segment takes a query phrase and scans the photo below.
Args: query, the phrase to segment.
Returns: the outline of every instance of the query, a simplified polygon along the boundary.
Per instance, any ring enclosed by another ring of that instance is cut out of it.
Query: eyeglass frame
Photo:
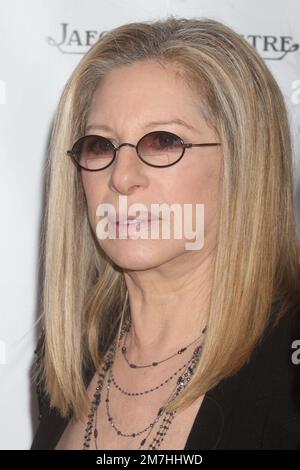
[[[197,147],[214,146],[220,146],[223,144],[218,142],[212,143],[203,143],[197,144],[189,143],[185,143],[182,138],[178,136],[178,135],[168,131],[161,131],[152,131],[142,136],[139,140],[136,145],[129,143],[121,143],[117,148],[110,139],[100,135],[94,134],[89,134],[81,137],[73,144],[72,149],[67,151],[67,155],[71,157],[73,162],[81,169],[93,172],[97,171],[101,171],[109,167],[114,161],[116,157],[118,150],[122,147],[127,145],[135,149],[138,157],[144,163],[149,166],[157,168],[164,168],[172,166],[180,161],[183,157],[187,148]],[[138,146],[142,139],[147,136],[154,133],[159,133],[159,132],[171,134],[180,140],[182,147],[182,153],[180,157],[174,162],[170,164],[166,165],[157,165],[151,164],[145,161],[138,152]],[[113,148],[113,155],[112,159],[109,164],[102,168],[98,169],[89,169],[84,167],[80,165],[75,156],[76,152],[73,151],[73,149],[78,142],[88,137],[101,137],[109,141]]]

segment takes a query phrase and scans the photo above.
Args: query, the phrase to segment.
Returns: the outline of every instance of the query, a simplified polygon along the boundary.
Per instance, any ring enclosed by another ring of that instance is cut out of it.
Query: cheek
[[[101,203],[103,196],[101,188],[103,188],[103,186],[93,174],[82,175],[82,183],[87,203],[89,221],[94,229],[96,225],[96,211],[99,204]]]
[[[173,200],[174,202],[195,204],[196,202],[200,203],[209,204],[217,199],[219,188],[219,169],[217,165],[208,164],[199,166],[199,163],[191,168],[187,168],[176,174],[174,180],[167,181],[166,188],[172,188],[172,190],[166,189],[165,196],[166,194],[168,200]]]
[[[207,234],[213,230],[218,219],[220,187],[220,169],[218,165],[211,162],[201,162],[206,164],[199,166],[199,162],[191,168],[188,168],[177,175],[176,183],[173,187],[174,202],[180,203],[181,205],[186,204],[190,208],[182,207],[184,215],[183,223],[187,223],[195,232],[200,224],[204,223],[204,231]],[[170,200],[169,195],[167,200]]]

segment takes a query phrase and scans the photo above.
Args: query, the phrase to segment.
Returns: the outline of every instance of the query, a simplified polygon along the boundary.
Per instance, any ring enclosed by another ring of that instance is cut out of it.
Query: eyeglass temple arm
[[[186,143],[188,144],[184,144],[185,148],[197,147],[208,146],[214,146],[223,145],[220,143],[204,143],[198,144]]]

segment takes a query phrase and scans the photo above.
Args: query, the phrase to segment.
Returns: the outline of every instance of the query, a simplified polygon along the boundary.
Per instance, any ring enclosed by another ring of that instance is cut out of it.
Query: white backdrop
[[[224,22],[246,37],[257,49],[273,72],[283,91],[290,116],[295,149],[294,153],[297,213],[300,212],[299,166],[300,158],[300,32],[299,28],[300,0],[176,0],[47,0],[0,0],[0,192],[1,215],[0,274],[0,449],[29,449],[36,424],[36,401],[31,389],[30,376],[37,331],[34,326],[38,313],[38,273],[39,239],[45,159],[50,129],[55,109],[64,84],[81,57],[102,32],[124,23],[155,19],[171,14],[187,17],[210,17]]]

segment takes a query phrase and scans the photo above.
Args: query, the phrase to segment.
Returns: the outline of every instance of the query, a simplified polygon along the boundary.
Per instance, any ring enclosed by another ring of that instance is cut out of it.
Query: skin
[[[123,269],[129,294],[132,322],[132,328],[127,339],[127,356],[132,361],[140,364],[155,360],[161,360],[197,338],[206,323],[212,279],[213,257],[216,244],[217,223],[219,210],[221,151],[222,147],[196,147],[189,149],[178,163],[168,168],[153,168],[140,161],[134,148],[126,146],[120,149],[113,164],[103,171],[93,172],[81,171],[82,181],[87,200],[89,220],[95,231],[97,222],[96,209],[101,202],[110,203],[118,210],[118,196],[127,195],[128,204],[143,203],[149,210],[152,203],[180,204],[189,203],[203,203],[205,212],[204,245],[200,250],[185,250],[186,239],[154,240],[111,239],[99,240],[100,245],[113,262]],[[220,142],[217,133],[204,119],[200,111],[199,100],[170,66],[164,67],[152,60],[118,68],[110,72],[96,90],[88,118],[86,134],[99,134],[111,139],[116,146],[125,141],[136,144],[143,135],[153,130],[166,130],[178,135],[186,142],[197,143]],[[176,124],[145,126],[148,121],[168,121],[178,117],[196,129],[191,130]],[[111,131],[98,129],[95,125],[105,124],[111,127]]]

